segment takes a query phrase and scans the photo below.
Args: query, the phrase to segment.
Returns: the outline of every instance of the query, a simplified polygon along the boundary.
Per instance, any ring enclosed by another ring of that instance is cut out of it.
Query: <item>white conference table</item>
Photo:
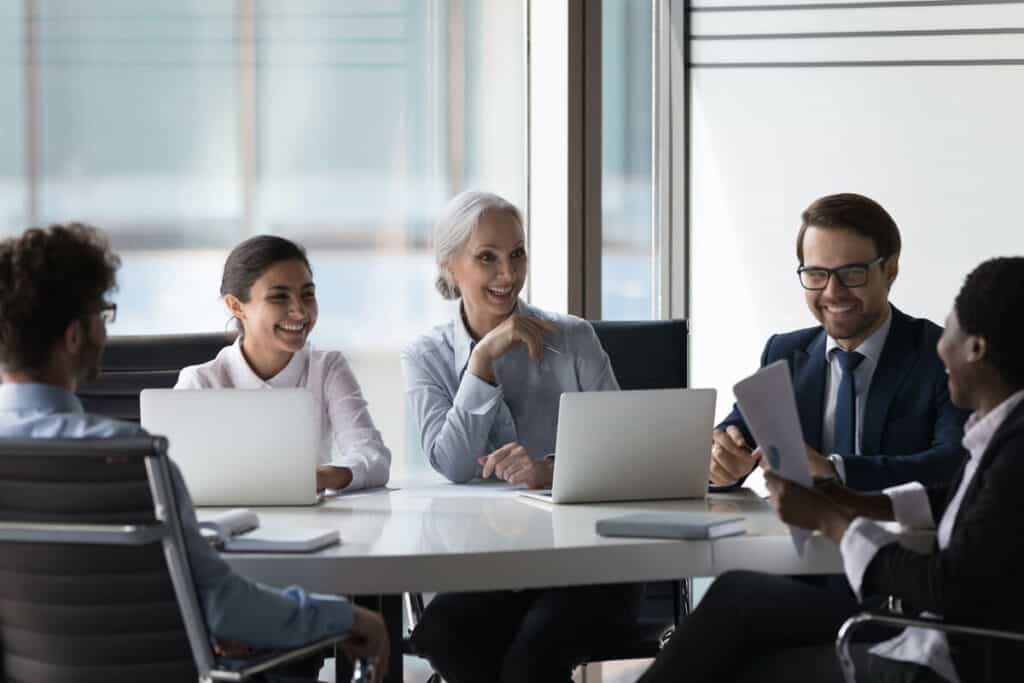
[[[453,485],[430,480],[393,489],[357,492],[328,500],[316,507],[256,508],[262,527],[338,528],[343,543],[311,554],[229,554],[224,557],[241,574],[274,585],[300,584],[313,591],[353,594],[399,594],[403,592],[467,591],[661,580],[716,575],[731,569],[749,569],[788,574],[842,573],[841,559],[835,544],[818,535],[811,538],[802,557],[796,553],[786,526],[779,521],[767,503],[748,490],[727,494],[713,494],[706,499],[573,505],[553,505],[528,499],[502,487],[488,484]],[[708,541],[693,541],[599,537],[594,530],[596,520],[629,512],[671,510],[710,511],[744,515],[748,527],[745,535]]]
[[[394,644],[403,638],[400,594],[407,592],[473,591],[681,579],[717,575],[732,569],[750,569],[782,574],[842,574],[841,556],[835,544],[820,535],[811,536],[801,557],[796,552],[787,527],[780,522],[769,505],[752,491],[710,495],[706,499],[567,505],[554,505],[526,498],[502,485],[484,484],[454,485],[433,478],[395,483],[395,487],[342,495],[310,507],[256,507],[262,527],[330,528],[339,530],[342,543],[310,554],[224,554],[231,566],[245,576],[274,586],[300,585],[311,591],[352,595],[383,596],[376,604],[386,615]],[[633,512],[671,510],[720,512],[745,516],[747,534],[708,541],[695,541],[601,537],[594,532],[597,519]],[[401,646],[393,649],[388,682],[403,681]],[[200,517],[217,511],[201,508]]]

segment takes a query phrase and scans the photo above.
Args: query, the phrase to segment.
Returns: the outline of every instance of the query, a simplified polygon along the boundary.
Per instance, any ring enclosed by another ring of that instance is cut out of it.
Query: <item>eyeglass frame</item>
[[[882,264],[888,259],[890,255],[887,255],[878,257],[870,262],[845,264],[836,268],[828,268],[817,266],[807,266],[801,265],[796,271],[798,276],[798,280],[804,289],[810,291],[822,291],[827,289],[832,276],[835,275],[843,287],[850,289],[859,288],[868,285],[871,266],[878,264]],[[808,271],[821,271],[827,273],[827,275],[824,285],[820,287],[809,287],[805,285],[802,278],[802,274]],[[842,271],[856,268],[865,269],[865,279],[863,283],[855,285],[848,285],[840,273]]]

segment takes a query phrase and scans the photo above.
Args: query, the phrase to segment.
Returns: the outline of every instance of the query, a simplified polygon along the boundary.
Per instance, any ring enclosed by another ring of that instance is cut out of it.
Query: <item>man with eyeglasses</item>
[[[783,358],[789,362],[811,473],[817,479],[836,478],[855,490],[877,490],[911,481],[933,484],[947,483],[965,456],[961,443],[966,414],[950,403],[944,368],[935,350],[942,329],[930,321],[907,316],[889,303],[889,293],[899,271],[900,233],[891,216],[875,201],[857,194],[837,194],[819,198],[804,211],[797,239],[798,277],[807,305],[821,326],[771,336],[760,359],[762,367]],[[755,443],[737,408],[713,432],[710,479],[719,490],[740,486],[759,461]]]

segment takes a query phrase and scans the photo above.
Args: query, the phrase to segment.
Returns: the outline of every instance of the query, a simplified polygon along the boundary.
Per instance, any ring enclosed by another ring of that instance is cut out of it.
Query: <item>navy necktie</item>
[[[837,347],[833,352],[839,362],[842,372],[837,396],[834,426],[834,451],[840,455],[851,455],[855,453],[856,441],[856,386],[853,373],[865,357],[856,351],[849,352]]]

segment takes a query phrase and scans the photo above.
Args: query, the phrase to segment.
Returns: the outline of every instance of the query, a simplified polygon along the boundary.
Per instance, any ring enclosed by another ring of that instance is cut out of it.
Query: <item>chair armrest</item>
[[[855,683],[855,667],[849,652],[849,647],[853,632],[861,625],[874,623],[903,628],[912,627],[931,629],[954,634],[1018,641],[1024,643],[1024,633],[975,626],[945,621],[940,619],[924,617],[908,617],[887,612],[872,612],[868,611],[856,615],[848,619],[839,629],[836,641],[836,651],[845,680],[849,683]]]
[[[213,669],[209,672],[208,679],[212,681],[238,682],[243,681],[257,674],[262,673],[283,664],[298,660],[344,641],[348,638],[348,634],[326,638],[288,651],[274,653],[241,662],[238,668],[223,666]]]

